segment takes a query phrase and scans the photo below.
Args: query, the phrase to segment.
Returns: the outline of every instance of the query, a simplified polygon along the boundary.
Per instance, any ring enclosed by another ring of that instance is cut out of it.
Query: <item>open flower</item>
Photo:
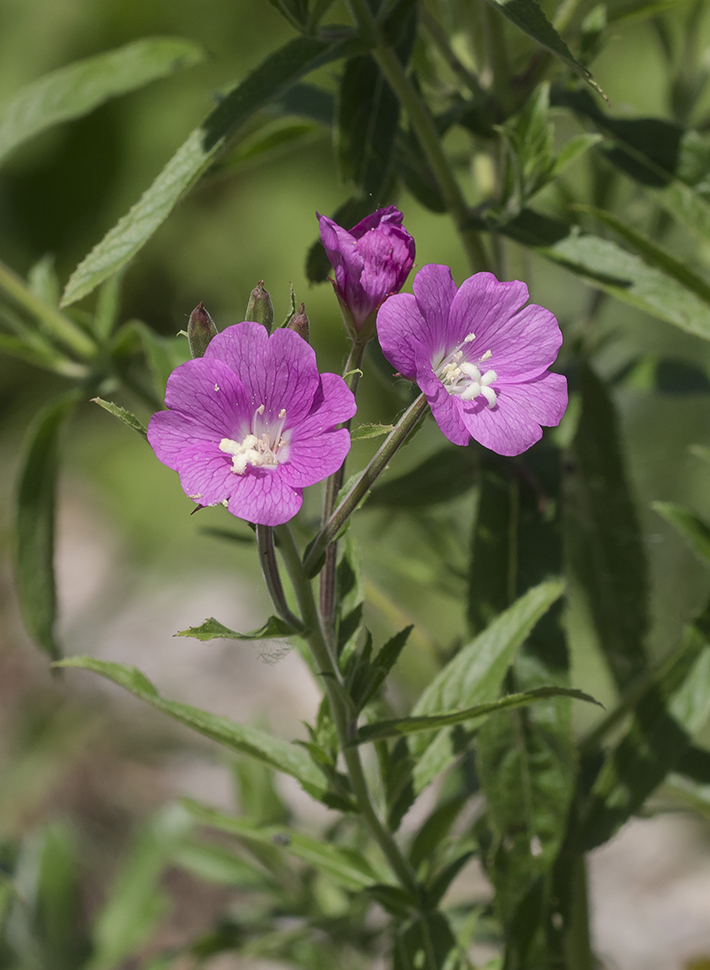
[[[465,445],[472,438],[498,454],[510,456],[522,453],[542,436],[541,426],[557,426],[565,411],[568,399],[565,377],[549,371],[563,340],[553,313],[538,305],[527,305],[528,291],[523,281],[499,282],[492,274],[483,272],[466,279],[458,291],[447,266],[431,264],[420,269],[413,282],[414,295],[400,294],[387,301],[377,315],[377,330],[383,353],[405,378],[417,383],[428,399],[433,414],[443,434],[456,444]]]
[[[264,327],[255,322],[243,322],[225,329],[211,340],[203,356],[176,367],[168,380],[165,401],[169,409],[152,415],[147,437],[159,460],[179,473],[184,492],[201,506],[223,504],[236,516],[261,525],[279,525],[291,519],[302,506],[302,489],[323,480],[339,468],[350,448],[349,432],[335,426],[352,417],[356,409],[354,396],[340,377],[329,373],[319,375],[314,351],[294,330],[278,329],[270,337]]]
[[[415,241],[402,225],[403,214],[394,206],[377,210],[348,231],[327,217],[318,215],[322,243],[335,272],[334,288],[339,299],[347,323],[351,323],[355,338],[365,329],[364,335],[367,340],[372,333],[367,334],[366,321],[391,294],[398,293],[406,280],[415,259]]]

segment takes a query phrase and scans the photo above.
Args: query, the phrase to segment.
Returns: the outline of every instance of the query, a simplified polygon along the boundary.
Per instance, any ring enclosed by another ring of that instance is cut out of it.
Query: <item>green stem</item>
[[[419,893],[415,875],[392,835],[384,826],[373,806],[357,747],[346,747],[355,728],[343,697],[342,678],[336,660],[332,655],[323,633],[311,584],[304,570],[300,555],[288,525],[275,527],[281,555],[292,583],[303,621],[307,630],[306,637],[319,669],[322,673],[326,692],[354,793],[361,813],[368,827],[404,888],[417,900]]]
[[[0,287],[6,294],[35,318],[41,320],[58,340],[83,359],[90,359],[96,356],[97,347],[94,341],[70,319],[35,295],[22,279],[3,263],[0,261]]]
[[[453,219],[473,271],[488,269],[488,258],[478,232],[470,228],[470,216],[468,206],[441,143],[439,131],[427,106],[411,82],[395,51],[386,42],[366,0],[348,0],[351,10],[363,34],[372,40],[374,45],[372,55],[404,108],[438,184],[446,206]]]
[[[570,910],[570,922],[565,941],[565,948],[568,967],[572,970],[594,970],[595,963],[591,947],[586,867],[584,855],[579,855],[574,861],[574,867],[571,883],[572,896]]]
[[[335,612],[335,596],[337,557],[337,545],[334,541],[326,548],[326,561],[320,577],[320,610],[328,639],[332,641]],[[345,461],[341,466],[326,482],[322,526],[326,524],[334,511],[338,495],[344,481]],[[344,370],[344,378],[351,391],[356,395],[360,376],[360,367],[366,345],[353,342]],[[350,420],[342,426],[349,429]]]
[[[340,531],[344,524],[382,472],[398,449],[415,429],[428,410],[428,401],[422,393],[406,411],[373,458],[324,525],[316,538],[304,563],[304,568],[307,575],[313,575],[324,552]]]
[[[280,576],[276,557],[272,527],[256,524],[257,548],[266,586],[278,615],[297,630],[303,629],[302,623],[292,612],[288,606]]]

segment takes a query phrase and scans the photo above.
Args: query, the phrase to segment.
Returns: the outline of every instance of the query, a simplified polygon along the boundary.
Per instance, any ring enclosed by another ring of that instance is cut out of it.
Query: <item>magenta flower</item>
[[[403,214],[394,206],[378,210],[364,219],[348,232],[330,219],[318,214],[321,238],[328,257],[335,271],[334,287],[348,322],[352,321],[353,336],[360,334],[367,320],[390,295],[399,292],[409,274],[415,258],[415,242],[402,225]]]
[[[273,526],[289,521],[301,508],[303,488],[323,480],[339,468],[350,448],[349,432],[335,427],[355,415],[355,398],[340,376],[329,373],[319,375],[314,351],[294,330],[278,329],[270,337],[259,323],[243,322],[225,329],[211,340],[203,356],[176,367],[168,380],[165,401],[169,410],[155,413],[149,422],[148,439],[160,461],[179,473],[184,492],[201,506],[224,504],[232,514],[254,523]]]
[[[538,305],[525,306],[529,293],[523,281],[499,282],[492,274],[483,272],[466,279],[458,291],[447,266],[430,264],[418,271],[413,283],[414,295],[400,294],[388,300],[378,313],[377,330],[383,353],[405,378],[417,383],[428,399],[433,414],[444,435],[457,445],[466,445],[471,438],[500,455],[519,455],[541,438],[542,426],[557,426],[569,402],[565,377],[549,371],[563,340],[553,313]]]

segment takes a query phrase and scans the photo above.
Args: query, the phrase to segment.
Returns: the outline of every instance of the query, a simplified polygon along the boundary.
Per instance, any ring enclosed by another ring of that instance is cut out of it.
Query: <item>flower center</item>
[[[276,468],[285,456],[278,457],[286,442],[283,436],[284,425],[286,420],[286,412],[284,408],[279,412],[277,420],[271,424],[263,418],[265,408],[262,403],[253,415],[249,431],[240,442],[227,438],[220,439],[219,450],[232,456],[232,473],[243,475],[249,465],[256,467]]]
[[[463,349],[477,338],[470,332],[458,346],[439,362],[432,361],[436,375],[444,386],[449,394],[459,397],[462,401],[471,401],[483,395],[489,408],[493,408],[497,400],[496,392],[490,385],[497,380],[497,373],[491,369],[487,370],[479,366],[491,358],[492,353],[489,349],[479,358],[471,360]]]

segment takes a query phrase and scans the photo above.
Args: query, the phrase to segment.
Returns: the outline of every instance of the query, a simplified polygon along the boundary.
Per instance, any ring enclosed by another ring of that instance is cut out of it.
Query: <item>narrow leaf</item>
[[[191,800],[183,800],[183,805],[201,823],[234,835],[246,841],[282,848],[283,852],[295,856],[314,868],[328,875],[347,890],[358,891],[381,881],[368,861],[357,852],[340,848],[330,842],[315,839],[281,826],[262,827],[201,805]]]
[[[308,792],[318,799],[325,789],[323,776],[303,748],[275,737],[262,730],[240,725],[225,717],[212,714],[179,702],[171,701],[161,697],[144,675],[134,667],[110,662],[104,662],[88,657],[74,657],[58,662],[57,666],[90,670],[123,687],[140,699],[196,731],[230,749],[250,756],[267,764],[277,770],[295,777]]]
[[[366,424],[350,430],[350,435],[352,441],[379,437],[389,434],[395,429],[395,425],[371,424]]]
[[[599,704],[593,697],[577,689],[554,687],[544,687],[529,691],[508,695],[496,701],[471,707],[461,711],[433,714],[429,716],[397,718],[373,723],[360,728],[351,744],[355,745],[437,729],[488,716],[501,711],[520,708],[540,699],[563,696]]]
[[[385,507],[404,508],[414,508],[450,500],[472,489],[476,483],[478,466],[478,451],[473,448],[464,448],[447,446],[426,458],[413,469],[373,489],[365,508]]]
[[[566,43],[557,32],[535,0],[488,0],[491,4],[520,29],[537,42],[552,52],[600,93],[604,96],[598,84],[594,81],[590,72],[574,58]]]
[[[119,419],[129,427],[136,431],[147,439],[147,430],[137,417],[124,408],[106,400],[97,397],[90,400],[94,403],[96,403],[108,412]]]
[[[190,41],[174,38],[148,38],[139,40],[117,49],[70,65],[53,72],[29,84],[0,106],[0,161],[6,157],[23,142],[55,124],[85,115],[109,99],[139,88],[152,81],[199,62],[203,56],[202,49]]]
[[[334,43],[307,37],[299,37],[271,55],[240,84],[231,91],[205,120],[188,138],[143,196],[91,252],[77,268],[69,280],[62,299],[62,305],[66,306],[80,299],[123,266],[137,253],[172,211],[175,206],[207,170],[230,138],[247,119],[266,104],[285,92],[302,77],[315,69],[354,51],[359,43],[351,37]]]
[[[703,562],[710,563],[710,527],[702,520],[681,506],[671,502],[653,502],[651,507],[675,527]]]
[[[175,635],[191,637],[203,641],[219,638],[241,640],[257,640],[278,637],[286,637],[302,632],[277,616],[271,616],[261,628],[246,634],[236,632],[228,628],[212,617],[207,619],[200,626],[181,631]],[[246,541],[239,537],[238,541]]]
[[[76,396],[70,395],[49,406],[39,414],[29,430],[19,473],[15,525],[15,570],[19,603],[26,627],[38,644],[54,659],[61,655],[54,631],[57,609],[54,558],[56,488],[59,463],[59,442],[62,429],[76,401]]]

